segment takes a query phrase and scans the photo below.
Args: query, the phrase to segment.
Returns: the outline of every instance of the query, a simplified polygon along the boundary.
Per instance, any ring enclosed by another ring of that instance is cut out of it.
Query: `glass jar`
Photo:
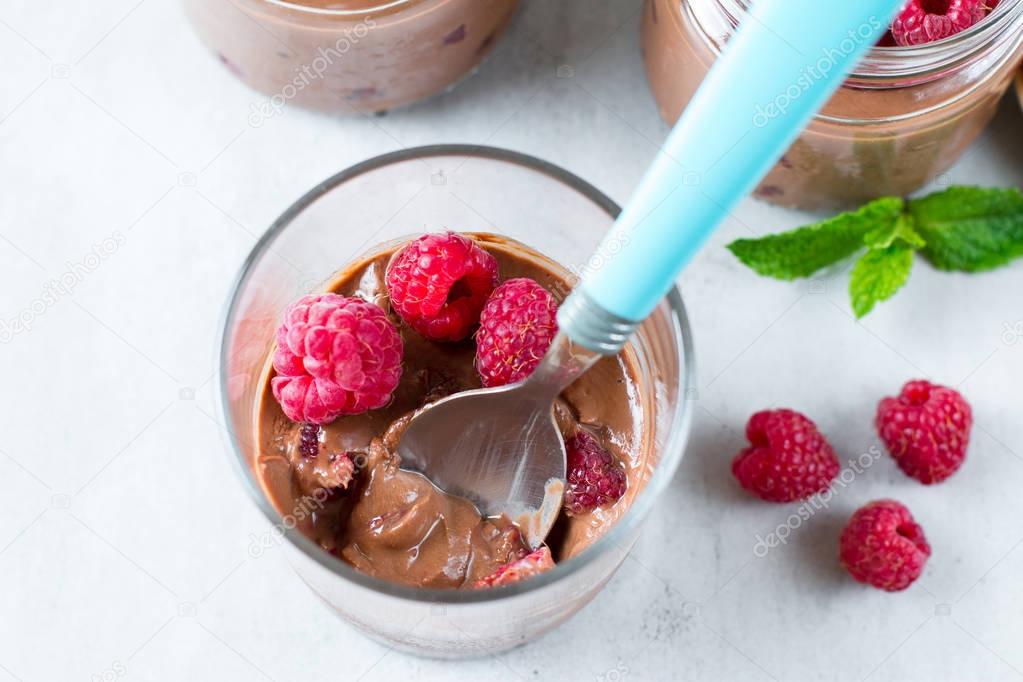
[[[440,92],[477,67],[499,38],[513,16],[519,0],[184,0],[185,10],[201,39],[238,78],[269,97],[265,102],[254,106],[249,122],[257,126],[277,114],[289,103],[330,113],[375,112],[405,105]]]
[[[298,295],[321,290],[340,268],[414,230],[491,231],[524,243],[575,273],[598,265],[594,251],[620,210],[609,198],[567,171],[526,155],[485,147],[446,145],[405,150],[369,160],[326,180],[296,202],[271,227],[248,257],[229,301],[221,342],[219,395],[231,454],[244,484],[283,542],[293,567],[306,584],[343,618],[386,645],[421,654],[446,657],[479,656],[519,646],[561,623],[589,602],[611,577],[635,542],[641,525],[677,470],[689,432],[695,386],[692,344],[680,293],[674,288],[629,342],[635,352],[638,394],[648,466],[644,470],[645,481],[625,513],[601,538],[540,576],[505,587],[483,590],[446,590],[409,587],[363,574],[331,555],[295,528],[295,518],[274,506],[255,467],[258,448],[256,407],[263,385],[260,377],[282,312]]]
[[[880,196],[909,194],[948,170],[992,118],[1023,54],[1023,0],[1001,0],[984,21],[958,34],[933,43],[911,47],[875,47],[758,187],[756,196],[781,205],[814,210],[846,208]],[[748,12],[751,0],[647,0],[642,23],[644,59],[649,82],[663,118],[673,124],[689,101],[723,47]],[[807,67],[819,64],[813,57]]]

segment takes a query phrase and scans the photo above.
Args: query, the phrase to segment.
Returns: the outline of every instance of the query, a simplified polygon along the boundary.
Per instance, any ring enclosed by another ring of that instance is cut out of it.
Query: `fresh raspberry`
[[[908,509],[900,503],[893,500],[878,500],[869,503],[855,512],[842,532],[840,539],[840,561],[856,580],[887,591],[903,591],[919,577],[931,551],[921,526],[916,523]]]
[[[402,319],[424,337],[437,341],[458,341],[467,337],[479,320],[480,313],[488,297],[498,283],[498,265],[496,259],[468,237],[452,232],[441,234],[426,234],[411,242],[394,257],[386,272],[386,285],[392,306]]]
[[[570,516],[585,514],[597,507],[612,504],[622,497],[626,489],[626,477],[623,468],[615,461],[614,457],[603,448],[592,435],[581,430],[566,441],[567,463],[567,487],[564,497],[564,510]]]
[[[939,40],[960,32],[981,21],[986,15],[989,8],[983,0],[908,0],[891,25],[891,32],[896,44],[902,46],[918,45]]]
[[[953,389],[920,380],[915,380],[906,383],[897,397],[886,397],[879,402],[876,418],[876,425],[881,438],[898,465],[906,474],[926,484],[938,483],[952,475],[962,464],[966,456],[972,422],[971,408],[962,396]]]
[[[272,359],[276,375],[271,382],[272,391],[287,416],[294,421],[325,425],[341,415],[356,414],[385,406],[398,384],[402,371],[403,344],[397,329],[380,307],[360,299],[331,294],[304,296],[287,308],[277,334],[277,348]]]
[[[554,563],[549,549],[545,545],[521,558],[503,565],[492,574],[477,581],[474,586],[478,588],[493,587],[511,584],[537,575],[554,567]]]
[[[487,301],[480,318],[480,328],[477,334],[476,366],[485,387],[499,386],[523,380],[533,372],[546,352],[558,330],[556,319],[557,305],[552,295],[541,285],[529,278],[518,278],[508,280],[495,289]]]
[[[831,446],[812,421],[798,412],[788,409],[757,412],[751,416],[746,428],[746,435],[751,444],[736,456],[732,464],[732,473],[742,486],[764,500],[776,502],[788,502],[808,498],[827,489],[839,471],[839,462]]]

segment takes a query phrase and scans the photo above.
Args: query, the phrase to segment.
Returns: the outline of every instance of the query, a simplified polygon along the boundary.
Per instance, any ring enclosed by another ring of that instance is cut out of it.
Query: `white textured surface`
[[[328,174],[380,152],[431,142],[479,142],[531,152],[575,171],[622,202],[666,134],[646,88],[639,57],[637,1],[532,0],[482,71],[452,94],[383,118],[337,119],[290,110],[256,130],[246,125],[250,103],[259,101],[200,48],[172,0],[49,1],[5,0],[0,8],[0,319],[12,320],[105,238],[123,234],[123,242],[67,294],[37,308],[31,328],[0,348],[0,653],[0,680],[148,679],[357,679],[1014,680],[1023,679],[1023,494],[1023,422],[1019,400],[1023,343],[1002,331],[1023,322],[1023,266],[976,277],[941,275],[919,265],[906,290],[858,325],[849,316],[844,273],[803,285],[759,279],[736,264],[722,245],[739,236],[795,226],[807,217],[747,201],[681,280],[696,336],[700,380],[696,424],[687,458],[630,560],[599,598],[570,623],[540,641],[496,659],[447,664],[405,657],[364,639],[328,613],[292,574],[277,547],[257,560],[246,554],[250,536],[267,527],[237,484],[224,454],[211,397],[216,322],[233,274],[258,234],[295,198]],[[928,489],[904,477],[885,456],[763,559],[752,553],[756,538],[782,524],[795,507],[763,504],[739,492],[727,467],[749,413],[764,406],[788,405],[810,413],[846,460],[876,443],[870,420],[878,397],[919,374],[962,388],[976,410],[971,459],[946,484]],[[882,495],[904,500],[925,527],[935,551],[923,578],[907,592],[889,596],[852,583],[835,563],[837,531],[854,507]],[[1020,111],[1007,100],[995,125],[946,179],[987,184],[1022,183]],[[573,76],[556,79],[556,68],[568,64]]]

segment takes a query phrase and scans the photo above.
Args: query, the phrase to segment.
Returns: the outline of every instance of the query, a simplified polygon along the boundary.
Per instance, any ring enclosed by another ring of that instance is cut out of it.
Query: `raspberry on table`
[[[895,43],[900,46],[909,46],[922,44],[939,40],[960,32],[983,20],[991,7],[983,0],[908,0],[891,25],[891,33]]]
[[[789,502],[808,498],[827,489],[839,472],[840,465],[832,447],[810,419],[792,409],[780,409],[758,412],[750,417],[745,433],[751,445],[743,450],[732,461],[732,473],[742,486],[762,499],[775,502]]]
[[[311,424],[327,424],[341,415],[356,414],[386,406],[399,382],[402,373],[403,343],[397,330],[382,308],[359,298],[324,294],[304,296],[287,308],[276,336],[277,346],[273,358],[273,366],[277,374],[271,381],[272,391],[289,420]]]
[[[558,330],[556,319],[558,305],[551,294],[537,282],[528,278],[514,278],[506,281],[496,288],[487,300],[480,317],[480,327],[477,333],[476,366],[485,387],[493,387],[521,381],[532,373],[548,349]]]
[[[564,508],[567,515],[572,516],[584,514],[598,507],[612,504],[624,495],[627,485],[625,472],[622,467],[608,451],[588,432],[581,430],[566,441],[567,465],[567,485],[564,497]]]
[[[876,424],[880,437],[900,468],[908,475],[927,485],[943,481],[957,471],[966,457],[972,423],[972,411],[963,396],[953,389],[921,380],[906,382],[898,396],[882,398],[877,408]]]
[[[551,569],[555,566],[550,550],[545,546],[541,547],[522,558],[503,565],[492,574],[477,581],[474,586],[475,588],[493,587],[511,584],[534,576]]]
[[[487,299],[498,283],[498,265],[495,258],[466,236],[452,232],[440,234],[426,234],[409,243],[394,257],[387,270],[386,285],[392,307],[407,324],[424,337],[436,341],[459,341],[466,338],[478,322],[481,311]]]
[[[840,562],[857,581],[888,591],[903,591],[920,576],[931,551],[923,530],[905,506],[895,500],[878,500],[865,505],[853,514],[840,537]]]

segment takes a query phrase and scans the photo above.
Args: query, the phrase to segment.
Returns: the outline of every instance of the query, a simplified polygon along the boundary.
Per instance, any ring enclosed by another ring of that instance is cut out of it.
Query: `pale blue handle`
[[[585,274],[580,288],[600,307],[626,320],[640,321],[648,315],[673,284],[676,277],[734,205],[751,191],[869,48],[876,42],[904,0],[754,0],[752,9],[669,136],[666,143],[599,250],[603,265]]]

